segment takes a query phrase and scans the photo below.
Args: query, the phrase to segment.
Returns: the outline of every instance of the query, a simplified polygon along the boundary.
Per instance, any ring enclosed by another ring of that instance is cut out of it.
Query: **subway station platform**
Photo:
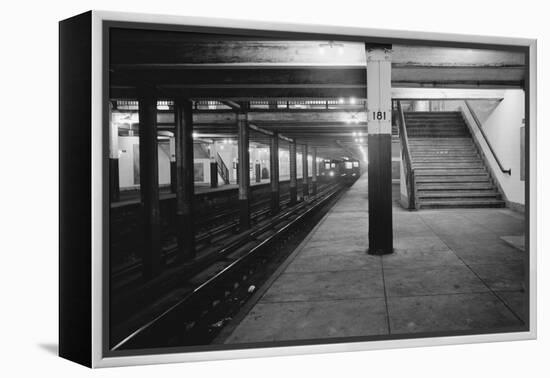
[[[524,216],[507,209],[458,209],[407,211],[395,204],[393,211],[395,253],[390,255],[374,256],[366,254],[368,239],[367,175],[363,175],[342,197],[280,268],[267,284],[256,292],[249,307],[233,320],[231,325],[218,340],[227,344],[272,341],[304,340],[320,338],[408,334],[443,331],[448,332],[460,331],[508,330],[524,326],[528,298],[524,286],[524,261],[528,256],[508,240],[520,240],[524,230]]]

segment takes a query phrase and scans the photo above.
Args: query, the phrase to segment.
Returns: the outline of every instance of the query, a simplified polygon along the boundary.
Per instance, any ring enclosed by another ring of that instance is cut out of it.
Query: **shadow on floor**
[[[58,344],[56,343],[41,343],[37,346],[41,349],[47,352],[56,356],[58,356],[59,350]]]

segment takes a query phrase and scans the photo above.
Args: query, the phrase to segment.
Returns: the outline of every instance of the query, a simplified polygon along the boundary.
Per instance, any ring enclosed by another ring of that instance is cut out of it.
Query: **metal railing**
[[[507,173],[505,174],[511,175],[511,169],[505,169],[502,164],[500,160],[496,154],[492,146],[490,141],[482,128],[482,124],[475,113],[469,101],[470,100],[464,100],[469,112],[474,120],[478,129],[479,129],[484,139],[500,169],[502,173]]]
[[[400,101],[396,101],[397,103],[397,109],[399,132],[399,136],[401,143],[401,150],[404,164],[403,165],[404,169],[407,192],[409,203],[409,209],[416,209],[415,177],[414,172],[412,165],[412,159],[411,154],[409,148],[409,144],[404,113]]]
[[[220,156],[218,152],[216,156],[217,169],[219,174],[222,178],[225,184],[229,184],[229,171],[223,160],[221,156]]]

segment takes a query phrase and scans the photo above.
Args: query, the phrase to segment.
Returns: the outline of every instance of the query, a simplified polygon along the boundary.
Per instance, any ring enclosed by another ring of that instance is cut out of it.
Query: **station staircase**
[[[405,112],[404,116],[408,140],[412,170],[414,171],[415,205],[416,209],[427,208],[473,208],[504,207],[505,203],[498,189],[494,183],[479,153],[468,128],[460,112]]]

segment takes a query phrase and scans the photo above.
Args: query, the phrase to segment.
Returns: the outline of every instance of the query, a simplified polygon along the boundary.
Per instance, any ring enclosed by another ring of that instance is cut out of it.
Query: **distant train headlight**
[[[356,176],[356,173],[353,173],[352,176]]]
[[[329,174],[330,176],[334,176],[334,171],[330,171]]]

